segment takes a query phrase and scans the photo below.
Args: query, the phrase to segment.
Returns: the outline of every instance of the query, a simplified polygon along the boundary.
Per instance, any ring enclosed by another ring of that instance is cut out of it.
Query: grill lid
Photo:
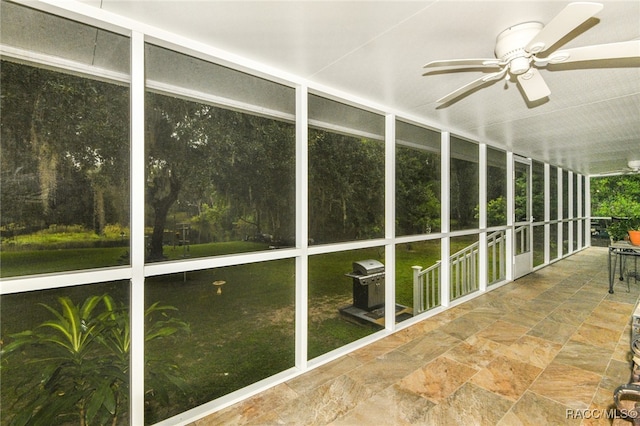
[[[372,259],[364,260],[353,262],[353,273],[357,275],[368,275],[376,273],[384,272],[384,265],[380,262],[376,260]]]

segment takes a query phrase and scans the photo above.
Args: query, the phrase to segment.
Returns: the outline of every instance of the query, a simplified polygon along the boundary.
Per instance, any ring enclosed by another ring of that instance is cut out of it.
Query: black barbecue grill
[[[384,305],[385,297],[385,267],[381,262],[371,259],[353,262],[353,272],[345,275],[352,278],[353,288],[353,304],[355,307],[369,311],[380,307]]]

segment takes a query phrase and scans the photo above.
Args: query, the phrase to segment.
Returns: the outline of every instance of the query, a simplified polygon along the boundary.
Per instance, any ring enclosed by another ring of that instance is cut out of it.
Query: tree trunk
[[[31,144],[38,160],[38,177],[40,188],[40,192],[39,196],[43,210],[43,216],[48,226],[56,220],[52,218],[52,211],[51,207],[55,204],[55,195],[57,183],[57,154],[45,138],[41,138],[38,126],[43,122],[43,111],[40,105],[42,95],[40,93],[34,103],[33,113],[31,117],[30,132]]]
[[[98,235],[103,235],[106,223],[105,215],[104,192],[102,188],[100,188],[98,184],[94,183],[93,185],[94,201],[94,232]]]
[[[169,179],[169,192],[165,197],[158,199],[152,199],[152,207],[154,211],[154,221],[152,234],[150,244],[149,260],[152,261],[162,260],[164,258],[163,251],[163,236],[169,210],[178,198],[180,187],[180,181],[176,178],[172,176]]]

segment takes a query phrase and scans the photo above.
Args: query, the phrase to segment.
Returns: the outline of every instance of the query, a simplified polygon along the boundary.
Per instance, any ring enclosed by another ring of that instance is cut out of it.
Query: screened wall
[[[356,101],[342,93],[240,66],[151,33],[146,35],[100,19],[73,20],[2,1],[1,195],[0,226],[2,367],[0,385],[3,422],[54,424],[64,421],[91,424],[171,424],[193,420],[330,361],[346,353],[513,280],[516,184],[512,178],[514,153],[419,120]],[[586,227],[588,180],[578,173],[532,159],[530,184],[533,189],[530,248],[533,253],[531,271],[590,245]],[[36,32],[24,38],[27,26]]]

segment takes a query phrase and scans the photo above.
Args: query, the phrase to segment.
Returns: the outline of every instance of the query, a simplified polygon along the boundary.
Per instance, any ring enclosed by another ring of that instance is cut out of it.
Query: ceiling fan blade
[[[534,102],[549,96],[551,92],[538,70],[534,68],[530,68],[530,70],[523,74],[517,76],[517,80],[525,95],[530,102]]]
[[[498,72],[486,75],[471,82],[461,87],[439,99],[436,102],[441,104],[448,103],[480,86],[481,86],[491,81],[495,81],[500,79],[507,73],[508,67]]]
[[[477,58],[475,59],[462,59],[444,60],[432,61],[424,65],[423,68],[451,67],[500,67],[503,65],[500,60],[493,58],[494,59],[484,58]]]
[[[588,46],[563,50],[555,52],[547,58],[543,58],[542,61],[551,64],[559,64],[586,61],[613,59],[636,58],[640,58],[640,40],[633,40],[631,41],[621,42]]]
[[[525,47],[525,51],[534,54],[544,51],[552,46],[569,33],[580,25],[599,12],[603,7],[601,3],[579,2],[575,2],[568,5],[545,26]]]

